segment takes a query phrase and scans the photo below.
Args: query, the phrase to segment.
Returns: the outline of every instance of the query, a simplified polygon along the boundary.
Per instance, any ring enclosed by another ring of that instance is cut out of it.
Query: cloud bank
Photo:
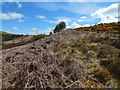
[[[96,19],[96,18],[100,18],[101,20],[100,24],[101,23],[105,23],[116,22],[118,21],[118,3],[114,3],[116,4],[111,4],[111,5],[105,8],[101,8],[90,15],[92,16],[92,17]]]
[[[23,17],[23,15],[18,13],[0,13],[0,19],[3,20],[18,19],[19,19]]]

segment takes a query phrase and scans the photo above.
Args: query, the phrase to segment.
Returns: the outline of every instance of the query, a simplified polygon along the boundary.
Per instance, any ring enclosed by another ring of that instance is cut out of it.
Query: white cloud
[[[28,33],[31,35],[42,34],[49,34],[51,31],[52,33],[54,28],[49,27],[48,26],[46,30],[41,30],[37,28],[32,28],[33,31]]]
[[[78,19],[77,23],[78,22],[83,22],[83,20],[82,19]]]
[[[92,25],[88,24],[81,25],[75,22],[70,25],[67,25],[66,28],[75,28],[84,27],[88,27]]]
[[[39,34],[40,33],[40,29],[36,28],[32,28],[33,31],[31,32],[34,34]]]
[[[14,30],[18,30],[18,28],[17,27],[13,27]]]
[[[18,4],[18,8],[24,7],[23,6],[20,2],[16,2],[17,6]]]
[[[18,13],[0,13],[0,19],[3,20],[18,19],[19,19],[23,17],[23,15]]]
[[[71,26],[71,27],[76,28],[80,27],[80,25],[76,23],[73,23]]]
[[[47,30],[43,30],[42,33],[42,34],[46,33],[45,34],[49,35],[50,32],[53,32],[53,29],[55,28],[47,27]]]
[[[113,16],[108,16],[110,17],[103,17],[101,18],[101,22],[99,23],[107,23],[114,22],[118,22],[118,18],[117,18]]]
[[[63,21],[67,24],[73,20],[74,20],[74,18],[64,17],[57,17],[58,21],[57,19],[57,23],[61,23],[59,22]]]
[[[57,24],[57,21],[51,20],[45,20],[45,21],[50,23],[53,24]]]
[[[57,24],[61,22],[62,21],[64,21],[68,26],[68,24],[72,24],[72,21],[77,22],[83,22],[83,20],[80,16],[79,18],[77,17],[78,18],[65,17],[56,17],[55,20],[45,20],[45,21],[53,24]]]
[[[45,19],[45,16],[43,16],[37,15],[36,17],[40,19]]]
[[[11,29],[11,33],[17,33],[17,32],[19,29],[18,28],[14,26],[12,30]]]
[[[40,30],[37,28],[32,28],[32,30]]]
[[[101,22],[99,23],[106,23],[113,22],[117,22],[118,20],[117,16],[118,18],[118,3],[114,3],[116,4],[111,4],[111,5],[105,8],[102,8],[98,10],[91,14],[92,17],[95,18],[101,18]]]
[[[75,22],[73,23],[69,26],[68,24],[66,28],[75,28],[82,27],[77,23]]]
[[[30,35],[36,35],[36,32],[32,31],[32,32],[27,33]]]
[[[75,20],[75,18],[65,17],[56,17],[55,19],[57,20],[45,20],[45,21],[53,24],[57,24],[61,22],[62,21],[64,21],[67,25],[69,23],[73,20]]]
[[[82,22],[88,17],[84,16],[80,16],[82,17],[77,18],[77,22]]]
[[[92,26],[90,24],[86,24],[81,27],[87,27]]]
[[[57,23],[61,22],[62,21],[66,22],[66,24],[70,24],[74,22],[72,21],[79,23],[79,22],[83,22],[85,18],[86,19],[88,17],[85,16],[81,16],[83,17],[77,17],[73,18],[69,17],[57,17]]]
[[[58,19],[57,22],[59,22],[63,21],[67,23],[67,22],[71,22],[71,19],[67,19],[63,18],[65,19]]]
[[[85,16],[80,17],[83,19],[88,18]]]

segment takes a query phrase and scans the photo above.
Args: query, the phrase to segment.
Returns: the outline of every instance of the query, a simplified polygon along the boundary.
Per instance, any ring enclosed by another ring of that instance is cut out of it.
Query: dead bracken
[[[119,55],[120,51],[119,49],[114,47],[111,41],[112,40],[115,42],[115,39],[110,39],[112,37],[110,33],[100,32],[79,31],[71,30],[66,30],[44,38],[33,43],[28,44],[23,46],[16,47],[9,49],[3,50],[2,65],[2,82],[3,88],[20,88],[24,89],[29,88],[33,88],[37,90],[39,88],[114,88],[119,86],[119,82],[118,84],[119,79],[115,79],[117,78],[117,73],[120,73],[119,70],[120,67],[117,65],[120,59]],[[116,61],[117,68],[115,70],[119,72],[114,73],[109,66],[104,65],[105,63],[100,65],[101,61],[102,62],[106,60],[107,63],[109,61],[112,65],[112,62]],[[115,74],[116,78],[115,78],[111,75]],[[114,35],[113,38],[118,36]],[[106,53],[103,55],[104,51]],[[91,36],[93,37],[95,38],[91,38]],[[103,38],[108,37],[105,39]]]

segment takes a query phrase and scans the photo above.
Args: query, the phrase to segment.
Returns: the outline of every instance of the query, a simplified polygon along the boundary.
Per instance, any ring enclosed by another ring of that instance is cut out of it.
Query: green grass
[[[34,35],[31,40],[33,41],[46,37],[48,35],[42,34],[38,34],[40,35]]]

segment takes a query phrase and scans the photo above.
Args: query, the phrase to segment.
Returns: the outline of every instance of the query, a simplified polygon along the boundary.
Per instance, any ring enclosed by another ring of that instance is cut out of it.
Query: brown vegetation
[[[118,33],[96,32],[87,31],[73,30],[67,30],[52,35],[44,38],[32,43],[22,46],[16,47],[9,49],[3,50],[2,62],[2,82],[3,88],[18,88],[22,89],[29,88],[33,88],[36,90],[39,88],[119,88],[120,86],[120,53],[119,44],[118,42],[118,46],[114,44],[119,41],[119,35]]]

